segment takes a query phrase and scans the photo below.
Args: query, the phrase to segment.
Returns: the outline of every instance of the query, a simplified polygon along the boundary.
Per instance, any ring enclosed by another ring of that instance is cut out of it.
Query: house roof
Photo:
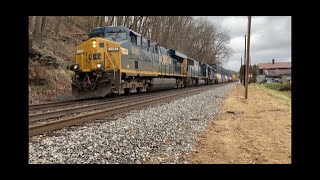
[[[287,68],[291,68],[291,62],[275,62],[274,64],[270,63],[261,63],[257,66],[259,66],[259,69],[276,69]]]

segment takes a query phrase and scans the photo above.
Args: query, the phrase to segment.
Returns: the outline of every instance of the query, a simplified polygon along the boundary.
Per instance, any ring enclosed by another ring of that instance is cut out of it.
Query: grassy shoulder
[[[275,98],[276,99],[281,101],[285,104],[289,106],[291,106],[291,87],[290,85],[278,84],[250,84],[250,87],[254,90],[261,90],[263,91],[270,96]],[[284,91],[283,89],[289,89],[288,91]]]
[[[265,85],[255,84],[249,84],[248,99],[244,99],[244,89],[243,85],[237,84],[235,87],[221,104],[219,115],[213,119],[204,133],[200,137],[194,148],[189,155],[188,160],[193,163],[218,164],[287,164],[291,163],[291,98],[280,92],[266,87]]]

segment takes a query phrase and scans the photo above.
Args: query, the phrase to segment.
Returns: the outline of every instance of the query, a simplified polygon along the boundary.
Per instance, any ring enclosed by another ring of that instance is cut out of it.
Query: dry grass
[[[199,140],[197,148],[189,155],[189,160],[194,163],[227,164],[291,164],[291,99],[287,96],[273,90],[268,89],[263,86],[252,84],[249,87],[249,95],[248,100],[244,99],[244,87],[238,84],[228,97],[222,104],[221,110],[221,114],[211,123],[206,131]]]

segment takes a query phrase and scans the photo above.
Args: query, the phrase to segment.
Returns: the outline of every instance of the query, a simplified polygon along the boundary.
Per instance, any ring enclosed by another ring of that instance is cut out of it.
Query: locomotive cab
[[[96,28],[88,35],[89,39],[84,42],[77,47],[75,58],[75,63],[73,67],[75,74],[72,80],[72,92],[75,97],[80,96],[98,96],[103,97],[112,93],[112,83],[115,78],[116,73],[120,68],[120,63],[121,53],[120,42],[127,39],[127,32],[119,30],[115,31],[108,31],[104,28]]]

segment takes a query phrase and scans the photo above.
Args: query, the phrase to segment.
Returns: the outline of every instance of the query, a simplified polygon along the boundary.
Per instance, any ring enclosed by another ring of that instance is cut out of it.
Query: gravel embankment
[[[145,109],[130,111],[127,115],[116,120],[109,121],[102,123],[92,123],[70,130],[59,130],[58,133],[64,135],[51,137],[45,136],[37,136],[30,139],[29,148],[29,163],[114,163],[189,163],[184,160],[186,155],[194,143],[196,138],[205,128],[209,120],[218,113],[219,104],[224,96],[235,85],[234,83],[220,87],[189,97],[184,98],[168,103],[153,106]]]

